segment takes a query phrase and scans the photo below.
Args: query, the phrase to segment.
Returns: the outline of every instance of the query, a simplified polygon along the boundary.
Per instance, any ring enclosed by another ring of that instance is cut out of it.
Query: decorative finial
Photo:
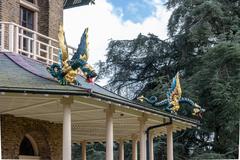
[[[59,30],[58,36],[59,40],[59,48],[60,46],[59,53],[59,64],[54,63],[54,64],[47,68],[50,73],[54,78],[58,80],[60,84],[65,85],[67,84],[80,85],[80,84],[76,78],[79,72],[79,68],[82,71],[83,75],[88,83],[92,83],[93,81],[93,77],[94,79],[97,75],[95,71],[92,66],[91,66],[87,63],[89,55],[88,54],[88,28],[85,29],[82,35],[80,43],[77,50],[74,54],[70,61],[69,58],[68,49],[67,45],[64,31],[62,25],[60,25]]]
[[[179,72],[178,72],[173,79],[171,85],[167,93],[167,99],[163,99],[165,100],[158,101],[157,97],[153,96],[149,97],[151,98],[146,98],[143,96],[136,98],[142,102],[145,101],[155,107],[163,108],[165,111],[177,114],[181,106],[181,104],[187,104],[193,108],[192,115],[202,118],[202,113],[205,112],[205,109],[204,109],[200,106],[188,98],[182,97],[182,91],[180,83]]]

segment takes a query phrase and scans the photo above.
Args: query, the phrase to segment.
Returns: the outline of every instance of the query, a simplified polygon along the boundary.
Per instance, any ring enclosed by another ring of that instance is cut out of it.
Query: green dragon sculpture
[[[87,62],[89,56],[88,53],[88,29],[87,27],[82,35],[81,40],[81,41],[76,52],[74,54],[70,60],[69,61],[69,57],[67,45],[63,28],[63,26],[60,26],[58,35],[59,41],[59,48],[60,46],[59,53],[59,64],[55,63],[53,64],[49,67],[47,67],[47,69],[52,76],[62,85],[72,84],[73,85],[82,85],[76,80],[76,76],[82,71],[83,75],[88,83],[92,83],[93,81],[93,77],[94,79],[97,75],[94,69]]]
[[[202,115],[204,111],[205,113],[205,109],[204,109],[200,106],[192,101],[192,100],[188,98],[182,97],[182,92],[180,84],[179,75],[179,73],[177,73],[175,77],[174,76],[170,89],[169,87],[169,91],[167,93],[167,99],[166,99],[159,101],[158,102],[158,98],[155,96],[151,96],[150,98],[146,98],[143,96],[136,98],[142,102],[145,101],[155,107],[159,107],[164,109],[166,111],[172,113],[177,114],[180,108],[180,104],[186,104],[193,107],[193,110],[192,115],[202,118]]]

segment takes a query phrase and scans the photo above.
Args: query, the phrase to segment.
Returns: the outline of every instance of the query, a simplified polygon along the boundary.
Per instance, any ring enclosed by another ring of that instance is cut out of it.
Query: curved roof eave
[[[83,85],[81,87],[75,86],[62,86],[58,84],[55,80],[51,78],[50,74],[48,73],[44,64],[38,62],[16,54],[10,53],[4,53],[0,55],[0,61],[5,62],[0,64],[0,68],[3,69],[4,64],[10,70],[18,69],[15,74],[20,74],[11,76],[11,72],[6,72],[0,69],[0,78],[4,76],[9,76],[5,81],[11,82],[5,86],[4,85],[4,79],[0,85],[0,92],[28,93],[37,94],[43,94],[66,95],[72,95],[89,96],[95,98],[99,98],[103,100],[128,106],[136,109],[141,110],[155,114],[161,115],[165,117],[171,118],[189,123],[196,125],[200,125],[200,121],[192,119],[172,114],[159,110],[159,109],[147,107],[143,105],[140,105],[134,102],[113,93],[109,91],[104,88],[97,85],[88,86],[82,77],[78,77],[81,81]],[[25,86],[28,84],[21,85],[21,82],[14,84],[12,84],[18,80],[12,81],[10,80],[14,77],[19,78],[19,82],[25,80],[20,78],[21,73],[25,75],[27,80],[28,76],[32,76],[33,80],[29,83],[34,85]],[[36,87],[36,82],[38,84]],[[3,75],[7,73],[7,75]],[[46,85],[43,83],[47,83]]]

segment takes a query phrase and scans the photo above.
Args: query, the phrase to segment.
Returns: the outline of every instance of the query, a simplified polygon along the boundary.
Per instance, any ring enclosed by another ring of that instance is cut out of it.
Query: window
[[[20,155],[25,155],[34,156],[35,155],[34,150],[34,149],[30,140],[26,137],[25,136],[21,143],[20,148],[20,152],[19,150]]]
[[[26,0],[29,1],[27,2],[34,3],[34,0]]]
[[[20,9],[20,25],[22,25],[22,26],[33,30],[34,28],[34,12],[26,8],[22,7]]]
[[[37,155],[39,154],[37,145],[33,138],[28,134],[26,134],[23,139],[20,145],[19,152],[19,159],[24,160],[28,160],[32,159],[33,160],[39,160],[42,158]]]

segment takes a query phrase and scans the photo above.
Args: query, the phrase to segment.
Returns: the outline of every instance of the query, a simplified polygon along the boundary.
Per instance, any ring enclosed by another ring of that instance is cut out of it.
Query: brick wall
[[[20,8],[19,0],[0,0],[2,4],[1,11],[1,19],[2,21],[13,22],[18,24],[19,22],[19,16],[20,10],[19,6]],[[5,46],[7,49],[9,45],[8,44],[9,37],[8,36],[9,32],[8,34],[8,29],[9,31],[8,25],[5,29]]]
[[[50,27],[49,28],[49,36],[54,38],[57,39],[58,32],[59,28],[59,25],[63,23],[63,0],[53,0],[49,1],[49,26],[52,26]]]
[[[63,23],[63,0],[37,0],[37,5],[39,9],[38,16],[38,32],[51,37],[55,39],[57,39],[59,24]],[[0,19],[3,21],[13,22],[19,24],[20,12],[20,0],[0,0],[1,4],[0,5]]]
[[[50,122],[38,120],[26,118],[18,118],[11,115],[2,115],[2,150],[3,158],[6,159],[18,159],[20,145],[22,140],[26,134],[30,135],[33,138],[37,145],[39,152],[39,156],[40,156],[42,160],[58,160],[62,159],[62,125],[60,124],[50,123]]]
[[[19,6],[20,8],[19,0],[1,0],[2,2],[2,21],[10,21],[18,24],[19,22],[19,12],[20,14]]]
[[[0,2],[0,22],[2,19],[2,0]]]
[[[50,0],[38,0],[39,13],[38,16],[38,32],[47,36],[49,35],[49,3],[48,1]]]

